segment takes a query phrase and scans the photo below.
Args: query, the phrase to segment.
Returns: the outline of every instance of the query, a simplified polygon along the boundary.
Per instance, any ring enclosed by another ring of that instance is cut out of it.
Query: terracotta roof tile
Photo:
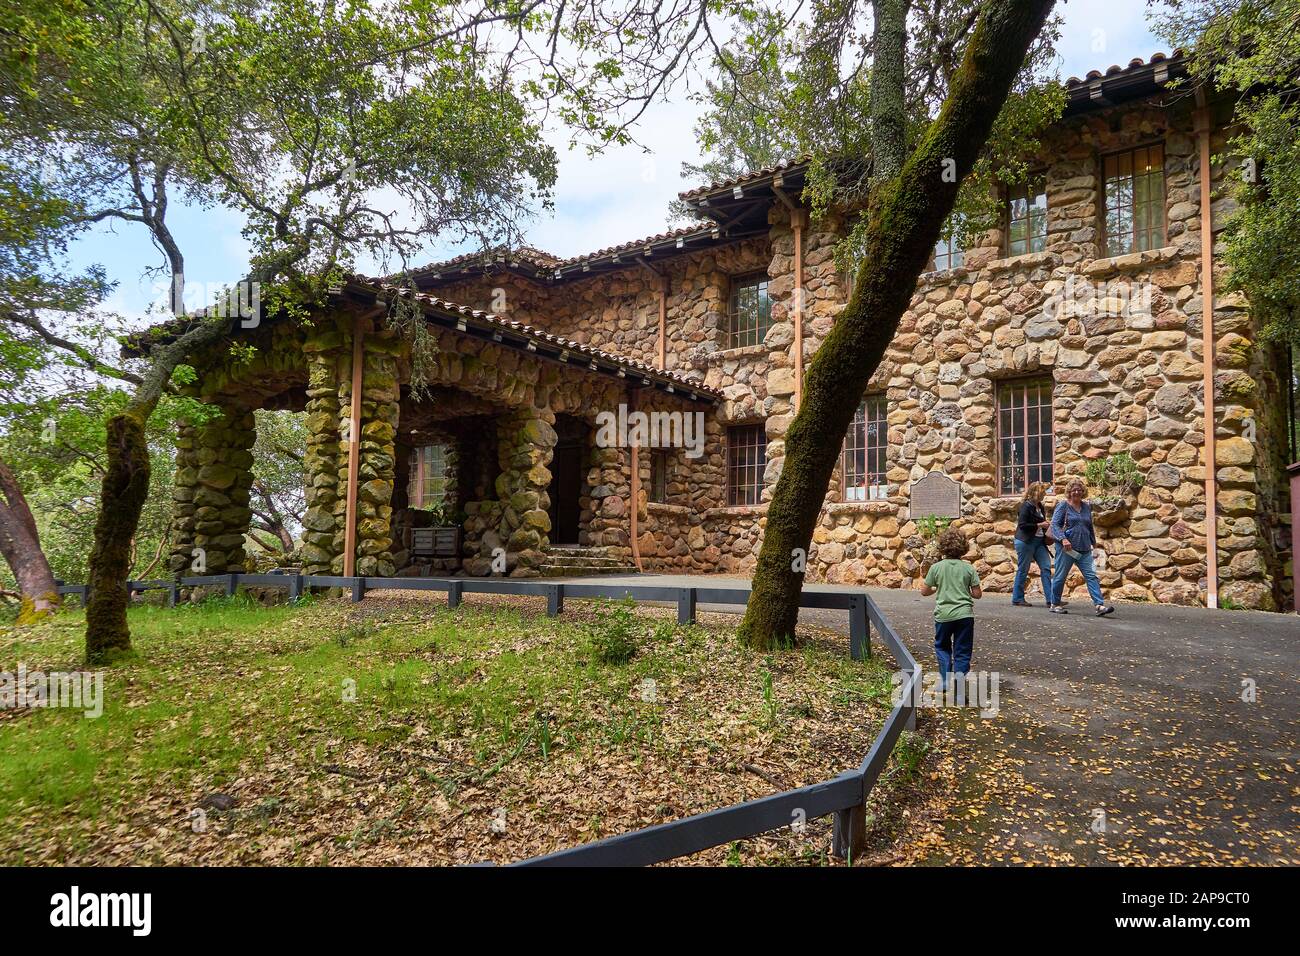
[[[646,363],[580,343],[524,323],[422,292],[414,292],[381,279],[360,275],[350,275],[348,280],[376,291],[382,296],[398,296],[417,301],[434,309],[468,318],[507,330],[535,341],[544,342],[575,354],[607,363],[629,372],[668,383],[683,391],[716,400],[722,398],[721,393],[705,386],[699,381],[677,373],[659,369]]]

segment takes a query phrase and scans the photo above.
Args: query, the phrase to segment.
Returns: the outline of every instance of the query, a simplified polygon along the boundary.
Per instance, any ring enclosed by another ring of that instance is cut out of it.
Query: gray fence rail
[[[898,700],[860,765],[828,780],[517,862],[513,866],[644,866],[791,826],[795,821],[833,815],[832,853],[843,858],[862,848],[865,831],[865,804],[903,730],[915,727],[915,688],[922,675],[920,667],[874,601],[866,593],[803,591],[801,608],[843,610],[849,614],[849,656],[858,661],[871,655],[870,634],[873,626],[904,677]],[[546,597],[548,617],[563,613],[565,599],[605,599],[676,604],[679,624],[694,623],[699,605],[744,605],[749,599],[749,588],[691,587],[610,583],[573,583],[487,578],[356,577],[288,574],[224,574],[182,578],[178,581],[128,581],[130,593],[167,589],[169,606],[176,603],[181,587],[222,587],[227,595],[234,595],[241,586],[286,589],[291,600],[300,596],[309,588],[339,588],[349,591],[353,601],[360,601],[368,590],[385,589],[446,592],[449,608],[459,607],[465,592]],[[86,585],[59,585],[59,594],[78,594],[84,606],[89,594]]]

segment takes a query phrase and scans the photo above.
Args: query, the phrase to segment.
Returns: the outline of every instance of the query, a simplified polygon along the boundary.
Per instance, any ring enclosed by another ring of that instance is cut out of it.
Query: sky
[[[528,244],[565,258],[662,232],[668,225],[668,204],[681,191],[696,185],[681,178],[681,162],[700,158],[693,131],[698,109],[681,88],[648,110],[633,133],[639,145],[614,148],[592,158],[583,148],[569,149],[561,130],[552,130],[548,137],[561,158],[552,211],[533,221],[525,231]],[[1164,49],[1149,30],[1144,0],[1061,0],[1056,8],[1063,21],[1058,47],[1060,77],[1083,76],[1089,71],[1131,61]],[[70,251],[75,265],[102,264],[119,285],[105,305],[127,317],[142,317],[150,302],[159,301],[158,276],[145,273],[163,261],[141,226],[120,223],[101,227],[79,239]],[[187,257],[187,279],[219,286],[236,280],[247,269],[247,247],[240,233],[241,218],[231,210],[187,207],[174,204],[169,219]],[[464,250],[430,245],[430,262]]]

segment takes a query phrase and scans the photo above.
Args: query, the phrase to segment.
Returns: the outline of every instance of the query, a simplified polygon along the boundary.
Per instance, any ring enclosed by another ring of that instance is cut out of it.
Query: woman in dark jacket
[[[1046,543],[1046,531],[1048,524],[1042,504],[1048,485],[1042,481],[1030,484],[1020,505],[1014,542],[1017,559],[1017,567],[1013,583],[1012,604],[1018,606],[1032,606],[1025,599],[1025,588],[1031,564],[1037,563],[1040,573],[1046,602],[1050,608],[1053,604],[1053,594],[1049,552]]]

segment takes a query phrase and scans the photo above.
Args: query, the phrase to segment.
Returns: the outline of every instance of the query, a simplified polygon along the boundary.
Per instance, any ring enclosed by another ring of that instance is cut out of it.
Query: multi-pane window
[[[1165,241],[1165,192],[1163,147],[1158,144],[1104,157],[1106,253],[1109,257],[1162,247]]]
[[[769,329],[771,322],[771,300],[769,294],[769,282],[766,274],[752,277],[735,279],[732,283],[729,307],[729,347],[736,348],[761,344]]]
[[[445,500],[447,488],[447,467],[446,446],[439,444],[416,447],[411,459],[410,472],[409,499],[412,508],[428,508],[440,506]]]
[[[887,441],[886,401],[883,394],[865,397],[856,413],[845,438],[842,460],[843,501],[883,500],[887,497],[886,468]]]
[[[728,431],[727,465],[728,469],[728,505],[733,506],[757,505],[760,501],[766,464],[767,439],[764,424],[732,426]]]
[[[954,215],[947,225],[945,234],[941,236],[935,247],[933,257],[934,271],[943,271],[959,267],[964,263],[964,251],[961,244],[961,230],[962,224],[959,217]]]
[[[1045,251],[1047,238],[1047,199],[1043,177],[1030,177],[1027,182],[1009,188],[1007,200],[1007,255],[1012,256]]]
[[[1008,496],[1021,495],[1032,482],[1051,482],[1053,477],[1053,439],[1052,402],[1053,384],[1050,379],[1035,379],[1003,383],[998,387],[998,494]]]
[[[649,501],[662,504],[667,502],[668,450],[655,450],[651,453],[650,466],[650,474]]]

